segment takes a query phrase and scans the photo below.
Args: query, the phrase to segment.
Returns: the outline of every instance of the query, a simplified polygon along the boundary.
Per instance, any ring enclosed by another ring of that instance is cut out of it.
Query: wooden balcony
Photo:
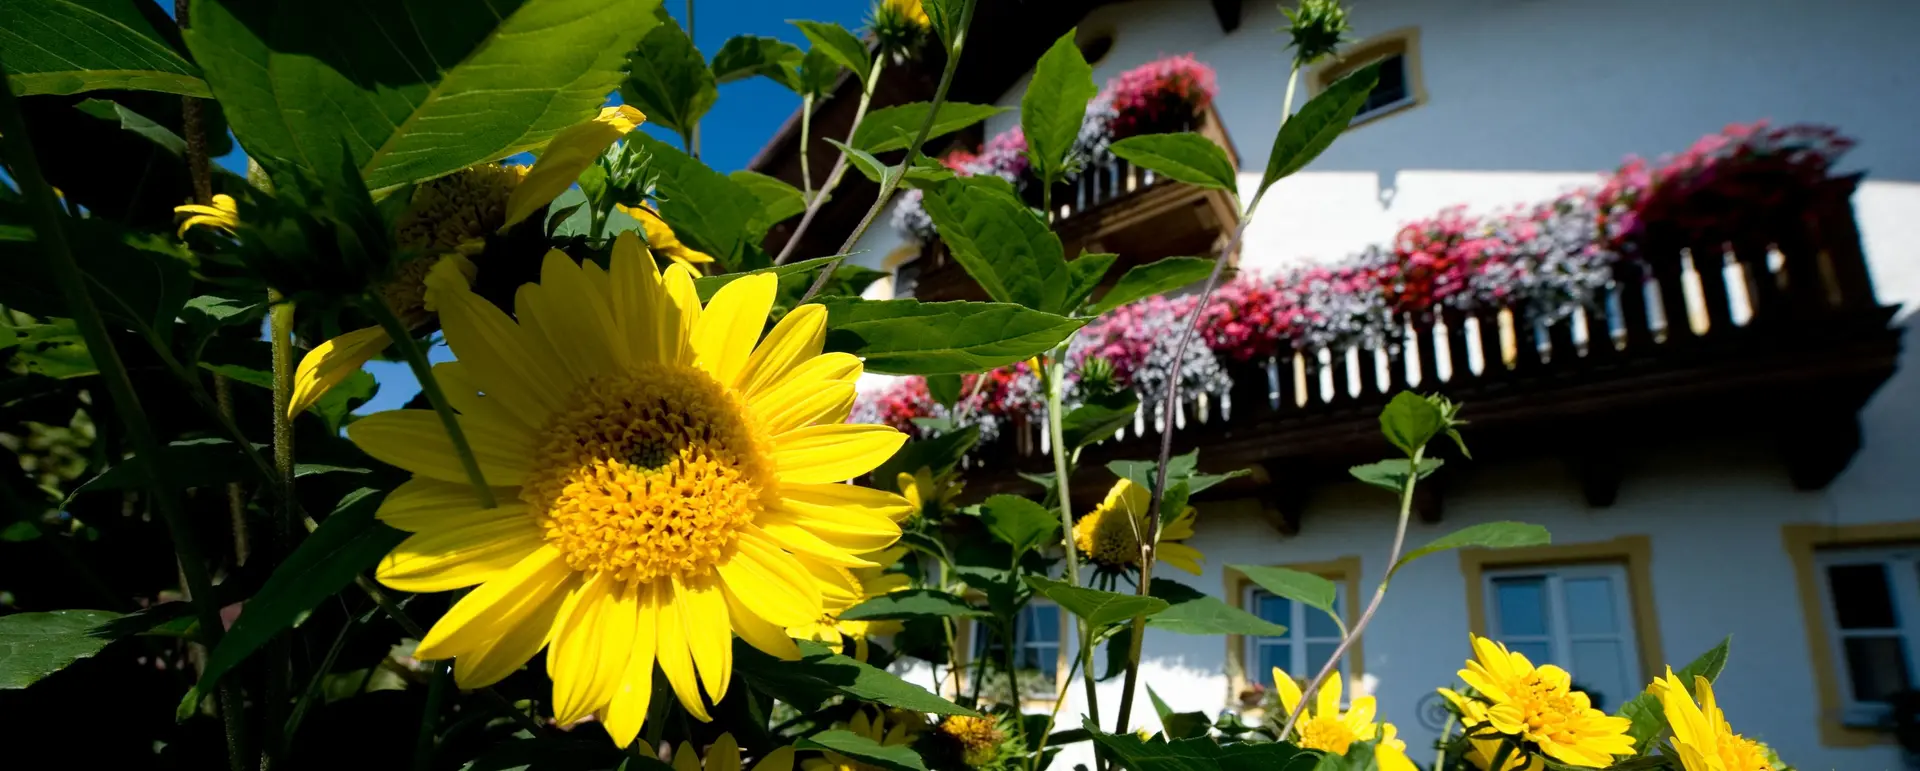
[[[1240,222],[1232,197],[1223,192],[1200,188],[1163,178],[1115,157],[1108,162],[1088,167],[1074,181],[1054,186],[1049,217],[1070,261],[1083,252],[1119,254],[1115,266],[1109,270],[1103,286],[1111,286],[1128,268],[1170,256],[1211,255]],[[985,300],[984,292],[947,253],[944,243],[929,243],[920,261],[915,296],[924,301]],[[1238,168],[1238,157],[1216,113],[1208,108],[1192,125],[1170,127],[1169,131],[1195,131],[1219,144]],[[1021,195],[1035,209],[1044,207],[1039,184],[1022,186]]]
[[[1644,261],[1618,263],[1606,294],[1574,317],[1543,325],[1508,308],[1472,314],[1451,310],[1406,321],[1403,339],[1382,349],[1298,350],[1271,360],[1231,366],[1232,392],[1186,397],[1173,422],[1175,452],[1198,448],[1206,471],[1252,468],[1254,473],[1214,495],[1263,497],[1277,527],[1291,533],[1313,483],[1344,478],[1347,466],[1386,457],[1390,449],[1378,435],[1377,412],[1389,397],[1402,390],[1443,393],[1464,404],[1476,460],[1560,454],[1571,464],[1592,506],[1610,506],[1622,481],[1625,455],[1679,437],[1719,434],[1752,438],[1759,431],[1777,442],[1795,486],[1821,488],[1844,469],[1861,443],[1857,411],[1895,369],[1900,333],[1888,325],[1895,309],[1878,304],[1867,270],[1849,198],[1858,179],[1848,177],[1788,211],[1755,213],[1737,238],[1696,242],[1654,234]],[[1011,472],[1051,470],[1038,426],[1017,426],[973,455],[984,463],[970,474],[969,491],[976,494],[1031,488]],[[1109,483],[1102,468],[1108,459],[1155,457],[1164,420],[1144,407],[1132,430],[1084,452],[1075,488],[1094,496]],[[1429,485],[1421,516],[1438,519],[1442,485]]]

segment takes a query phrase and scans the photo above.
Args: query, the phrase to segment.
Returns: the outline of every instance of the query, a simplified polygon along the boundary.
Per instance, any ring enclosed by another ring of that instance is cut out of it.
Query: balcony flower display
[[[1761,224],[1791,200],[1827,177],[1835,161],[1856,143],[1832,127],[1804,124],[1773,127],[1765,119],[1746,124],[1730,124],[1717,133],[1706,135],[1680,154],[1662,158],[1656,165],[1630,157],[1602,189],[1602,208],[1626,208],[1625,221],[1612,230],[1619,242],[1631,244],[1650,222],[1662,223],[1684,239],[1725,239],[1741,230]]]

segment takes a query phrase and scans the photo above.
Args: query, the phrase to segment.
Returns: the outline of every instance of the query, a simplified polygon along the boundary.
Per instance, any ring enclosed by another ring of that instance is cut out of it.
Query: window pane
[[[1553,663],[1550,651],[1550,645],[1546,642],[1527,642],[1519,643],[1507,642],[1508,650],[1525,655],[1532,664],[1539,665]]]
[[[1025,639],[1029,642],[1037,642],[1058,643],[1060,639],[1061,626],[1058,606],[1032,604],[1027,607],[1028,622]]]
[[[1397,54],[1381,59],[1377,84],[1363,104],[1360,114],[1397,103],[1407,98],[1406,60],[1404,55]]]
[[[1309,643],[1306,648],[1307,658],[1307,666],[1303,676],[1310,676],[1310,673],[1317,673],[1332,656],[1339,643]]]
[[[1271,677],[1272,668],[1277,667],[1295,676],[1303,676],[1302,673],[1292,672],[1291,646],[1285,643],[1256,646],[1257,658],[1255,671],[1248,673],[1249,681],[1262,682]]]
[[[1570,673],[1575,687],[1588,693],[1595,707],[1604,711],[1631,698],[1633,686],[1626,668],[1626,655],[1621,641],[1579,641],[1572,644]]]
[[[1291,601],[1262,591],[1255,594],[1254,613],[1262,619],[1289,627],[1293,626]]]
[[[1059,656],[1058,648],[1050,647],[1034,647],[1028,649],[1025,667],[1036,669],[1042,673],[1050,685],[1058,670]]]
[[[1869,564],[1835,565],[1828,567],[1828,576],[1838,623],[1841,629],[1891,628],[1897,625],[1885,566],[1878,563]]]
[[[1616,595],[1613,580],[1603,577],[1564,580],[1563,585],[1566,602],[1566,612],[1570,631],[1576,635],[1595,634],[1609,634],[1618,632],[1618,618],[1615,606]]]
[[[1315,638],[1336,638],[1340,637],[1339,627],[1327,613],[1315,608],[1306,608],[1305,631],[1308,636]]]
[[[1907,689],[1909,681],[1908,668],[1900,638],[1896,636],[1877,636],[1873,637],[1851,637],[1844,639],[1845,654],[1854,698],[1859,701],[1885,701],[1892,694]]]
[[[1518,577],[1514,578],[1498,578],[1494,580],[1495,600],[1497,604],[1498,628],[1495,637],[1545,635],[1547,631],[1545,600],[1545,579],[1541,577]]]

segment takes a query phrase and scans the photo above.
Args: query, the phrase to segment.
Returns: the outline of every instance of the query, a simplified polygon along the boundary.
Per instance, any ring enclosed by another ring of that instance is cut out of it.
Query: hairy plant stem
[[[360,304],[363,310],[378,321],[403,354],[433,409],[439,418],[459,459],[476,497],[484,509],[495,509],[496,503],[492,491],[480,469],[471,447],[459,423],[457,416],[433,374],[431,365],[426,355],[414,341],[410,332],[379,297],[369,297]]]
[[[809,201],[802,218],[774,261],[776,265],[785,263],[790,259],[801,239],[833,190],[843,177],[849,165],[848,155],[843,151],[839,156],[822,186],[815,197]],[[885,64],[886,56],[875,58],[864,87],[846,141],[850,147],[854,135],[867,112]]]
[[[273,389],[272,404],[273,458],[280,495],[268,528],[273,559],[282,560],[291,552],[294,523],[298,517],[294,487],[296,465],[293,422],[289,410],[292,400],[294,365],[292,346],[295,307],[276,290],[268,289],[269,325]],[[262,738],[262,771],[275,767],[286,750],[275,727],[284,725],[292,663],[291,634],[281,634],[272,639],[267,650],[267,677],[263,707],[266,730]]]
[[[1337,666],[1347,651],[1360,637],[1370,623],[1387,592],[1393,568],[1398,562],[1403,549],[1412,506],[1413,497],[1425,449],[1423,445],[1410,456],[1406,481],[1403,486],[1396,530],[1387,561],[1388,571],[1383,576],[1372,599],[1349,633],[1344,637],[1323,666],[1302,691],[1302,698],[1289,715],[1279,734],[1282,740],[1289,735],[1307,705]]]
[[[962,0],[963,4],[959,25],[928,112],[907,151],[899,175],[883,176],[880,192],[860,222],[844,241],[837,253],[840,257],[823,268],[803,297],[802,302],[810,299],[821,291],[844,257],[865,233],[888,203],[907,173],[922,155],[922,148],[929,136],[940,107],[944,103],[966,43],[977,0]],[[806,226],[804,221],[788,244],[789,248],[796,242],[800,231]]]
[[[9,172],[28,204],[40,250],[90,354],[137,456],[158,460],[165,450],[147,419],[137,393],[65,235],[63,217],[57,197],[43,175],[4,65],[0,65],[0,141],[9,156]],[[200,641],[208,652],[216,648],[225,630],[210,572],[191,525],[161,473],[158,462],[138,465],[154,506],[165,522],[199,621]],[[218,686],[220,709],[226,733],[229,767],[235,771],[247,769],[249,757],[242,702],[237,683],[225,678]]]
[[[810,93],[803,95],[799,141],[799,161],[802,174],[802,183],[803,201],[810,203],[814,192],[810,169],[808,146],[810,139],[811,115],[815,101],[815,94]]]

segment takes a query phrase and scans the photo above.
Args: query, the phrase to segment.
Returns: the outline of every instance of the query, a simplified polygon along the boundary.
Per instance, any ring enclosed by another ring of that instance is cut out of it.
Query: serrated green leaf
[[[1632,721],[1627,733],[1631,737],[1638,756],[1644,756],[1652,747],[1654,741],[1667,731],[1669,725],[1659,698],[1650,688],[1626,702],[1616,714]],[[1716,681],[1728,658],[1731,637],[1727,636],[1721,643],[1704,653],[1674,675],[1692,693],[1695,677],[1704,677],[1710,682]]]
[[[1139,407],[1137,392],[1127,389],[1090,400],[1071,410],[1062,418],[1064,446],[1070,451],[1079,449],[1110,437],[1123,426],[1131,423]]]
[[[815,46],[803,57],[798,74],[801,96],[812,96],[817,100],[831,92],[843,69],[842,65],[823,47]]]
[[[1124,594],[1074,586],[1069,583],[1038,576],[1026,576],[1025,581],[1035,591],[1049,598],[1093,628],[1098,629],[1143,615],[1151,616],[1165,610],[1169,604],[1163,599],[1135,594]]]
[[[796,46],[774,38],[751,35],[738,35],[726,41],[713,58],[710,68],[716,83],[723,84],[755,76],[763,76],[796,93],[802,92],[799,69],[806,53]]]
[[[736,673],[745,677],[758,689],[805,711],[811,711],[836,694],[874,703],[931,714],[978,716],[976,712],[953,703],[885,671],[846,656],[832,653],[818,642],[797,641],[803,657],[797,661],[781,661],[745,644],[734,646]]]
[[[482,0],[447,0],[435,3],[316,3],[305,0],[199,0],[185,38],[233,130],[251,156],[268,164],[295,163],[326,177],[337,174],[336,160],[344,146],[369,189],[378,190],[437,177],[465,167],[541,147],[560,131],[593,117],[608,95],[626,76],[626,56],[657,23],[657,0],[609,3],[598,0],[523,0],[503,13]]]
[[[1276,596],[1286,598],[1323,611],[1338,618],[1334,610],[1338,589],[1335,583],[1324,577],[1288,568],[1250,565],[1229,565],[1228,568],[1239,572],[1257,585]]]
[[[972,607],[964,599],[948,593],[929,589],[909,589],[872,597],[840,613],[838,617],[842,620],[901,620],[913,618],[962,618],[988,615],[984,609]]]
[[[728,178],[758,198],[762,207],[759,213],[749,219],[747,230],[749,237],[755,241],[761,240],[772,226],[802,213],[806,206],[802,191],[779,179],[749,170],[739,170],[729,174]]]
[[[1150,627],[1180,634],[1199,635],[1228,634],[1275,636],[1286,634],[1286,627],[1266,620],[1226,603],[1219,598],[1199,591],[1179,582],[1156,577],[1151,583],[1151,595],[1169,602],[1169,607],[1149,618],[1146,624]]]
[[[622,100],[645,113],[649,122],[682,133],[689,131],[712,106],[717,98],[716,77],[685,31],[677,24],[659,24],[649,31],[630,56],[630,75],[621,85]]]
[[[1295,768],[1305,768],[1321,755],[1284,742],[1233,743],[1223,745],[1206,736],[1168,741],[1146,741],[1133,734],[1108,734],[1089,721],[1086,727],[1093,741],[1119,765],[1129,771],[1288,771]]]
[[[1382,432],[1390,442],[1411,457],[1445,427],[1445,419],[1438,407],[1426,399],[1410,392],[1403,391],[1395,396],[1383,410],[1379,418]]]
[[[978,427],[969,426],[957,431],[945,433],[935,437],[908,441],[890,458],[871,473],[880,489],[898,492],[897,479],[900,473],[912,474],[923,468],[928,468],[935,477],[954,468],[979,439]]]
[[[1403,556],[1393,567],[1392,572],[1417,559],[1441,551],[1466,547],[1474,547],[1498,549],[1548,545],[1552,541],[1549,532],[1542,526],[1519,522],[1503,521],[1477,524],[1443,536]]]
[[[868,46],[844,27],[836,23],[801,20],[790,22],[800,29],[813,46],[812,50],[822,52],[842,67],[851,70],[864,86],[872,87],[868,81],[871,75],[872,61]]]
[[[114,640],[89,634],[92,630],[117,618],[120,614],[95,610],[58,610],[49,612],[17,613],[0,618],[0,690],[25,688],[81,659],[95,655]]]
[[[158,477],[173,489],[214,486],[246,478],[253,473],[240,447],[222,437],[172,441],[163,450]],[[147,485],[146,467],[155,460],[136,455],[124,459],[74,489],[72,496],[105,491],[119,491],[141,489]]]
[[[922,203],[952,255],[994,300],[1052,313],[1066,313],[1066,301],[1072,280],[1059,238],[1039,216],[1012,196],[989,186],[953,180],[928,188]]]
[[[719,259],[724,267],[733,268],[748,243],[749,225],[762,210],[761,199],[748,189],[683,152],[643,132],[636,131],[627,135],[627,141],[646,153],[649,159],[649,170],[656,175],[656,196],[660,215],[683,241]]]
[[[1286,119],[1274,140],[1268,161],[1266,172],[1258,189],[1258,197],[1276,182],[1299,171],[1320,155],[1346,130],[1376,84],[1380,67],[1376,62],[1344,77],[1310,99],[1297,113]]]
[[[1021,100],[1021,123],[1029,148],[1028,153],[1035,176],[1047,183],[1058,181],[1064,174],[1068,155],[1078,136],[1089,101],[1097,95],[1098,87],[1092,79],[1092,70],[1075,42],[1077,30],[1070,29],[1045,52],[1033,68],[1033,75]]]
[[[1079,308],[1091,295],[1119,256],[1111,253],[1082,253],[1078,258],[1068,263],[1070,278],[1070,289],[1063,305],[1070,310]]]
[[[835,729],[814,734],[801,739],[794,745],[796,749],[829,751],[860,762],[866,766],[893,771],[927,771],[919,754],[909,746],[901,744],[884,745],[869,737],[844,729]]]
[[[936,402],[944,407],[951,409],[961,398],[963,386],[962,377],[956,374],[926,376],[924,380],[929,394]]]
[[[1206,279],[1212,272],[1215,262],[1212,258],[1192,257],[1169,257],[1155,262],[1130,268],[1115,285],[1087,310],[1089,315],[1101,315],[1123,305],[1152,296],[1167,293]]]
[[[174,24],[152,3],[139,0],[10,0],[0,4],[0,60],[5,62],[11,87],[16,95],[67,94],[110,89],[157,91],[201,98],[212,96],[198,69],[179,52]]]
[[[870,153],[831,138],[824,139],[848,157],[852,165],[871,181],[884,185],[889,177],[900,172],[899,167],[889,166]]]
[[[863,357],[867,371],[889,374],[933,374],[981,372],[1023,360],[1052,349],[1086,322],[1080,319],[1071,319],[1010,304],[957,302],[925,303],[910,299],[877,301],[834,296],[820,299],[829,312],[826,350],[848,352]]]
[[[1111,150],[1116,156],[1166,177],[1185,183],[1232,193],[1237,190],[1237,171],[1223,149],[1211,140],[1192,131],[1166,134],[1149,134],[1130,137],[1112,143]]]
[[[870,111],[853,132],[851,146],[869,153],[879,153],[906,148],[925,120],[930,106],[930,102],[914,102]],[[943,102],[926,138],[931,139],[957,131],[1005,111],[1003,107],[959,102]]]
[[[1361,482],[1399,494],[1403,492],[1411,463],[1407,460],[1388,459],[1349,468],[1349,474]],[[1419,479],[1425,479],[1440,468],[1443,464],[1443,459],[1433,458],[1423,458],[1419,465]]]
[[[217,681],[271,639],[292,626],[297,618],[346,586],[400,544],[408,535],[374,519],[385,493],[364,488],[344,497],[334,510],[275,570],[246,604],[216,648],[208,655],[200,680],[180,708],[188,714],[197,707],[199,697],[211,692]]]
[[[990,497],[980,505],[981,519],[995,538],[1013,548],[1017,556],[1048,542],[1060,531],[1061,522],[1058,514],[1026,498],[1004,494]]]

